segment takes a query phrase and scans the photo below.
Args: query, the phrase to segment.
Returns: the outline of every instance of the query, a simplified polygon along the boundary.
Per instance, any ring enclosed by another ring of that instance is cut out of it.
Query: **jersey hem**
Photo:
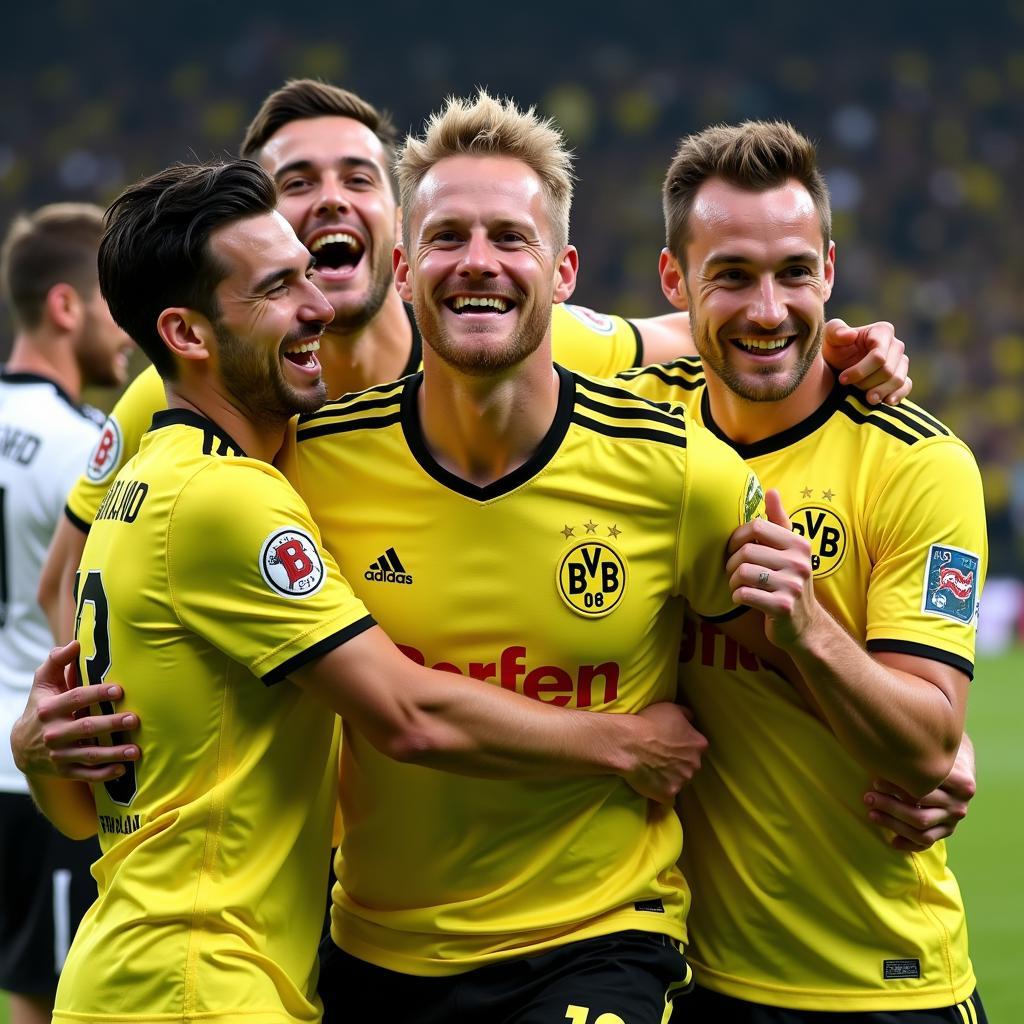
[[[687,954],[687,959],[693,968],[697,984],[704,988],[732,998],[784,1009],[833,1012],[846,1011],[891,1011],[936,1009],[954,1005],[968,998],[978,985],[972,969],[958,984],[950,986],[935,986],[920,990],[899,992],[876,990],[868,992],[852,989],[832,990],[792,989],[765,983],[753,982],[711,970]]]
[[[891,639],[869,639],[866,643],[867,650],[871,652],[880,652],[903,653],[937,661],[954,667],[965,673],[973,681],[974,669],[973,662],[961,656],[934,646],[917,642]]]
[[[285,679],[291,672],[324,655],[352,639],[376,624],[372,616],[368,614],[345,627],[322,639],[290,658],[260,677],[263,683],[269,687]]]
[[[600,923],[575,930],[569,930],[546,940],[524,944],[496,952],[454,960],[435,960],[409,957],[356,941],[343,945],[338,942],[332,925],[331,940],[345,952],[367,962],[391,971],[423,977],[451,977],[493,964],[522,959],[576,942],[624,931],[637,931],[665,935],[681,944],[686,942],[686,930],[682,924],[665,916],[638,913],[632,910],[603,918]]]

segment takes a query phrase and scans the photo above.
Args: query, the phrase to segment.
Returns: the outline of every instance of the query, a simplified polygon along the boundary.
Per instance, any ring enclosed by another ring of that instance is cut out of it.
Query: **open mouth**
[[[319,338],[298,343],[293,343],[282,351],[283,358],[297,366],[311,370],[319,365],[316,355],[320,347]]]
[[[343,271],[355,269],[366,250],[360,239],[348,232],[338,231],[322,235],[313,241],[309,247],[310,251],[316,258],[316,270]]]
[[[769,356],[774,355],[788,348],[796,339],[796,335],[788,335],[783,337],[771,338],[764,338],[744,337],[731,339],[731,343],[745,353],[756,356]]]
[[[504,314],[515,308],[515,302],[503,296],[494,295],[480,296],[468,296],[460,295],[445,299],[444,304],[457,315],[476,314]]]

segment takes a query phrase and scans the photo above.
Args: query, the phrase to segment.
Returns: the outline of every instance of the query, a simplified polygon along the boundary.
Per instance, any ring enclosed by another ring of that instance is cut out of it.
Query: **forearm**
[[[912,794],[925,794],[943,781],[951,769],[962,736],[962,712],[943,690],[928,680],[877,661],[863,649],[825,611],[788,652],[839,742],[857,761],[874,774],[893,780]]]
[[[71,839],[85,839],[97,833],[97,816],[91,786],[86,783],[51,777],[28,777],[30,793],[39,809],[58,830]]]

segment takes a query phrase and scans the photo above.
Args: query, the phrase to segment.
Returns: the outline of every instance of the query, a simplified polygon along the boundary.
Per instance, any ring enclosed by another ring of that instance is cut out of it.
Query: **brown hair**
[[[43,207],[30,214],[21,214],[13,221],[3,242],[0,266],[4,295],[19,326],[31,331],[41,323],[46,295],[55,284],[67,283],[88,299],[98,286],[97,253],[103,229],[103,212],[99,207],[84,203],[55,203]]]
[[[573,187],[572,156],[565,146],[561,131],[551,119],[542,119],[533,107],[522,112],[511,99],[496,99],[481,88],[474,99],[449,97],[442,110],[431,115],[420,138],[408,136],[400,152],[396,165],[401,204],[406,213],[403,225],[409,224],[409,204],[419,184],[434,164],[447,157],[459,155],[503,156],[517,159],[528,165],[541,179],[557,247],[567,244]]]
[[[388,163],[393,161],[397,135],[396,129],[389,113],[378,109],[354,93],[339,87],[314,79],[292,79],[267,97],[248,127],[240,149],[240,156],[252,159],[277,131],[293,121],[326,116],[346,117],[362,123],[374,133],[384,148]]]
[[[663,187],[663,204],[667,248],[684,264],[685,246],[689,239],[689,217],[697,192],[706,181],[716,178],[743,189],[758,192],[776,188],[795,179],[810,193],[819,217],[825,247],[831,238],[831,211],[827,186],[818,168],[814,144],[786,122],[748,121],[737,126],[717,125],[683,138],[669,168]]]

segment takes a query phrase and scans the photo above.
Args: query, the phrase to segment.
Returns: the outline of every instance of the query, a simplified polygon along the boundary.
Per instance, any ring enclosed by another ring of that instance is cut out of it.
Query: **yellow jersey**
[[[121,778],[94,788],[102,855],[92,868],[100,893],[81,923],[60,978],[54,1019],[67,1022],[232,1021],[261,1024],[320,1020],[315,953],[323,915],[322,894],[336,791],[336,716],[284,676],[368,628],[373,622],[321,547],[318,533],[302,501],[273,466],[247,457],[215,424],[188,410],[159,411],[137,454],[115,479],[101,505],[84,551],[76,591],[81,680],[123,683],[142,722],[136,736],[146,755]]]
[[[788,1008],[824,1011],[884,1011],[947,1006],[966,999],[975,986],[961,896],[941,842],[921,854],[892,850],[888,836],[868,820],[862,797],[873,780],[786,684],[709,623],[688,614],[680,661],[681,693],[710,742],[702,769],[681,799],[688,840],[681,863],[695,891],[688,956],[701,985],[736,998]],[[987,557],[984,509],[979,472],[968,448],[917,404],[869,407],[859,392],[838,386],[813,416],[783,433],[751,445],[732,445],[765,484],[778,489],[795,528],[811,542],[816,597],[868,651],[896,651],[934,659],[972,674],[976,617]],[[685,404],[691,415],[725,440],[712,418],[699,359],[629,372],[619,383],[654,400]]]
[[[432,459],[420,430],[416,402],[422,374],[341,399],[302,419],[283,463],[360,598],[407,655],[420,664],[480,679],[558,706],[623,714],[673,697],[683,600],[713,619],[736,614],[724,570],[725,547],[732,530],[762,509],[758,480],[728,448],[677,412],[658,409],[618,387],[560,369],[557,414],[538,451],[520,469],[483,488],[450,474]],[[336,862],[332,934],[341,948],[371,963],[413,975],[447,975],[623,928],[651,931],[682,939],[689,892],[677,867],[682,832],[673,809],[650,804],[615,777],[550,777],[533,781],[476,779],[388,761],[357,733],[345,730],[340,792],[346,832]]]
[[[149,428],[153,415],[166,407],[166,397],[162,380],[154,368],[150,366],[136,378],[121,397],[108,417],[90,456],[87,466],[68,496],[65,513],[80,530],[87,532],[111,481],[124,464],[137,451],[140,439]],[[621,371],[640,364],[642,360],[642,340],[636,325],[620,317],[599,313],[581,306],[562,303],[552,307],[552,344],[555,359],[571,369],[597,377],[611,377]],[[417,371],[422,364],[422,340],[410,306],[405,306],[413,336],[409,358],[401,377]]]

